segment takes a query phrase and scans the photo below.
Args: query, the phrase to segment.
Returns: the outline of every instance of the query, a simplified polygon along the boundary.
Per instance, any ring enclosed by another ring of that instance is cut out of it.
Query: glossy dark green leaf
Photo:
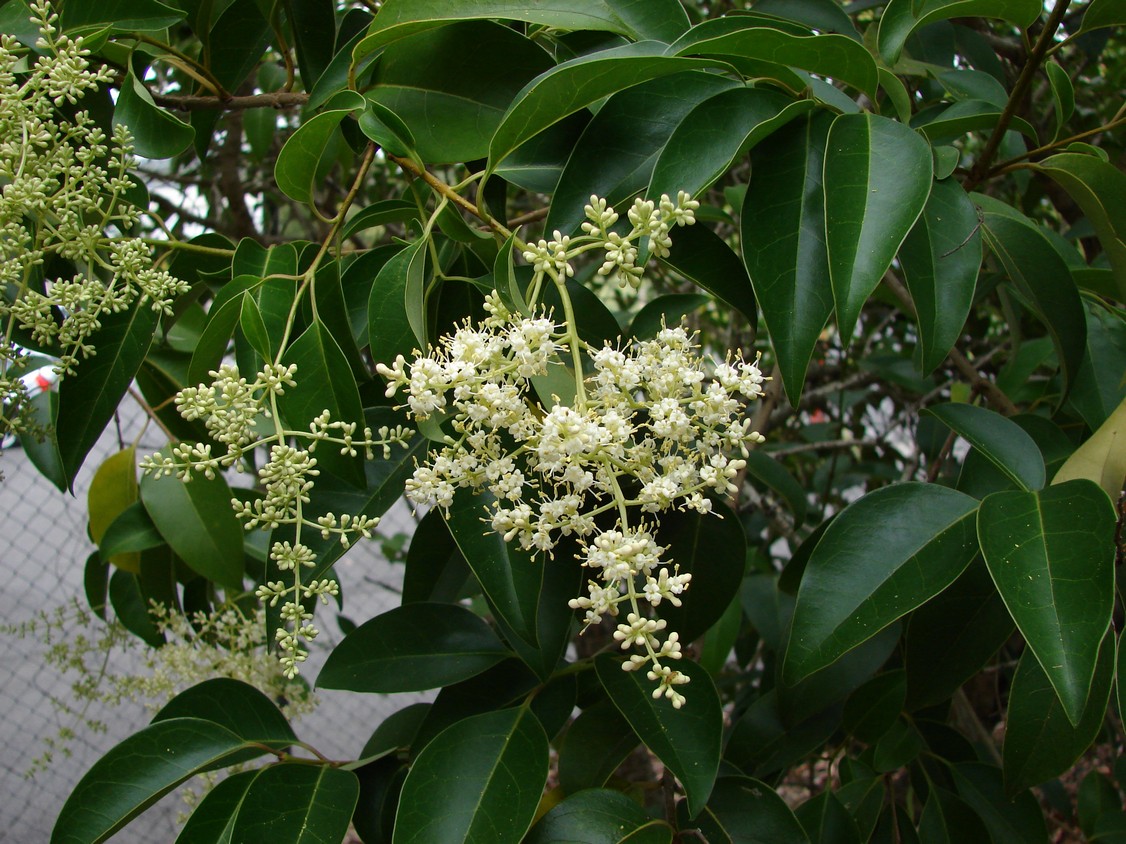
[[[1114,597],[1114,510],[1105,494],[1095,483],[1081,478],[1034,492],[1005,491],[992,494],[982,502],[978,515],[978,533],[986,563],[1009,612],[1052,683],[1072,724],[1080,723],[1095,674],[1099,648],[1109,624]]]
[[[749,777],[724,776],[717,780],[707,805],[692,821],[692,826],[700,829],[709,842],[730,842],[734,844],[808,844],[809,840],[804,829],[782,797],[766,783]]]
[[[435,508],[424,516],[415,532],[408,549],[402,589],[402,604],[425,601],[454,603],[461,595],[470,572],[445,523],[445,517],[440,509]]]
[[[728,78],[699,71],[691,71],[653,80],[615,94],[598,111],[574,146],[554,192],[545,230],[575,235],[585,218],[584,208],[593,194],[606,199],[609,204],[617,205],[643,189],[649,182],[656,162],[670,136],[697,104],[719,92],[736,87],[738,83]],[[678,190],[668,192],[675,199]]]
[[[1065,714],[1051,682],[1030,650],[1024,652],[1017,667],[1009,694],[1003,754],[1003,771],[1006,791],[1015,793],[1047,781],[1065,772],[1089,748],[1103,725],[1115,670],[1115,638],[1110,632],[1101,643],[1090,693],[1078,724],[1073,724]]]
[[[187,383],[193,386],[203,383],[210,383],[209,372],[217,370],[226,354],[233,334],[241,316],[243,291],[220,303],[213,303],[207,324],[203,331],[194,351],[187,373]],[[240,287],[246,289],[256,278],[252,276],[242,276],[237,281],[231,281],[231,285],[238,283]]]
[[[158,647],[164,644],[165,638],[156,627],[149,611],[150,607],[142,589],[140,578],[137,574],[118,569],[110,575],[108,592],[110,604],[117,620],[127,630],[152,647]]]
[[[359,793],[359,781],[354,773],[328,765],[282,764],[267,768],[250,783],[231,831],[230,844],[256,844],[267,841],[279,844],[317,844],[340,841],[346,836]]]
[[[660,153],[654,167],[647,195],[654,198],[666,194],[674,198],[681,189],[696,197],[726,172],[737,160],[762,139],[815,106],[813,100],[793,100],[771,89],[739,87],[715,95],[695,106],[675,127]]]
[[[312,91],[316,83],[333,58],[333,48],[336,37],[336,24],[334,3],[330,0],[286,0],[285,7],[292,29],[299,73],[305,90]]]
[[[1104,425],[1126,397],[1126,385],[1120,376],[1126,369],[1126,322],[1100,307],[1090,307],[1086,309],[1087,326],[1086,355],[1080,367],[1068,401],[1093,431]]]
[[[588,789],[571,796],[549,810],[530,831],[524,840],[525,844],[573,844],[577,842],[589,844],[671,844],[673,831],[665,822],[653,820],[640,805],[621,792],[607,789]]]
[[[233,774],[218,783],[206,794],[192,813],[176,840],[176,844],[229,844],[234,822],[245,799],[248,790],[258,776],[268,769],[262,768]]]
[[[705,294],[674,294],[657,297],[649,302],[636,314],[631,322],[629,334],[636,339],[653,339],[664,325],[673,326],[680,324],[684,317],[700,309],[713,300]]]
[[[432,706],[432,703],[414,703],[386,717],[375,730],[365,744],[360,754],[361,759],[381,755],[400,749],[407,749],[411,747],[420,727]]]
[[[778,361],[784,388],[792,405],[798,403],[811,355],[834,305],[825,242],[825,215],[822,175],[825,146],[832,115],[820,111],[785,127],[758,145],[752,156],[752,178],[741,212],[740,226],[743,257]]]
[[[586,789],[600,788],[640,742],[629,723],[610,699],[604,699],[584,710],[574,721],[565,735],[562,746],[559,750],[559,783],[568,796]]]
[[[71,793],[60,813],[51,836],[51,844],[92,844],[106,840],[159,798],[183,782],[248,746],[244,740],[219,725],[197,718],[178,718],[153,724],[119,743],[90,768]]]
[[[180,693],[156,713],[151,722],[155,723],[176,718],[198,718],[220,725],[246,741],[261,743],[277,749],[288,747],[297,740],[287,720],[269,698],[255,687],[241,681],[225,677],[206,680]]]
[[[1051,87],[1054,109],[1054,120],[1055,130],[1053,134],[1053,139],[1058,139],[1063,132],[1064,127],[1074,113],[1075,103],[1075,91],[1070,76],[1060,65],[1053,61],[1045,63],[1044,69]]]
[[[490,170],[494,168],[521,144],[568,115],[606,96],[650,80],[680,72],[717,66],[718,62],[665,55],[666,45],[653,41],[644,41],[605,50],[564,62],[528,83],[508,108],[489,145]]]
[[[797,722],[788,722],[782,716],[776,690],[770,690],[755,700],[734,726],[725,747],[725,761],[751,775],[764,777],[784,769],[813,753],[836,731],[840,722],[840,707],[825,710],[812,717]]]
[[[1073,153],[1062,153],[1043,160],[1035,168],[1056,181],[1080,207],[1093,227],[1115,274],[1119,300],[1126,299],[1126,175],[1120,169],[1096,156]]]
[[[342,231],[342,237],[347,238],[359,232],[378,226],[384,226],[390,223],[406,223],[417,218],[420,213],[415,203],[401,199],[384,199],[376,202],[362,209],[349,218]]]
[[[669,255],[661,260],[667,266],[742,313],[752,326],[756,326],[758,313],[752,285],[746,270],[733,250],[705,224],[697,223],[690,226],[676,228],[671,234],[673,242]]]
[[[21,431],[19,435],[20,445],[31,464],[61,492],[67,491],[69,483],[64,466],[57,437],[57,426],[59,402],[59,393],[55,390],[46,390],[29,400],[29,418],[38,431],[44,432],[41,437],[31,430]]]
[[[447,844],[482,841],[517,844],[532,823],[548,774],[548,740],[537,718],[526,708],[516,708],[484,713],[459,721],[435,737],[415,760],[404,783],[392,841],[396,844]]]
[[[63,26],[68,30],[79,28],[99,28],[108,25],[121,32],[136,31],[149,32],[162,30],[174,25],[185,17],[181,9],[153,0],[108,0],[100,3],[71,3],[66,7],[62,20]]]
[[[629,722],[636,734],[680,781],[686,793],[690,815],[695,816],[707,802],[717,775],[721,749],[722,713],[718,695],[709,675],[697,664],[684,659],[675,667],[690,678],[690,683],[679,688],[688,701],[677,710],[666,697],[654,700],[652,693],[654,684],[638,671],[622,671],[622,660],[608,654],[601,654],[595,659],[598,677],[610,698]]]
[[[1035,441],[1016,423],[987,408],[963,403],[951,402],[927,407],[924,412],[936,417],[948,427],[966,440],[1010,479],[1026,491],[1041,489],[1046,481],[1043,457]]]
[[[834,792],[826,790],[797,807],[794,813],[812,841],[821,844],[860,844],[860,833],[856,824]]]
[[[132,382],[150,347],[157,323],[157,316],[149,302],[134,303],[132,307],[117,313],[109,313],[101,316],[101,327],[86,341],[97,350],[97,354],[79,363],[77,372],[63,378],[59,387],[56,432],[59,456],[69,489],[73,490],[74,480],[88,453],[100,436]]]
[[[318,677],[318,687],[382,693],[425,690],[452,684],[476,675],[511,655],[492,630],[480,617],[455,604],[412,603],[378,615],[348,634],[329,656]]]
[[[137,552],[157,547],[165,543],[164,537],[160,534],[141,501],[136,501],[122,511],[106,529],[99,544],[100,551],[108,558],[132,552]]]
[[[955,794],[937,786],[932,785],[918,823],[919,838],[922,844],[956,844],[963,841],[990,841],[990,835],[983,822],[969,806]]]
[[[880,54],[888,64],[894,64],[911,34],[921,27],[934,22],[962,16],[975,16],[1001,18],[1026,29],[1044,11],[1039,0],[926,0],[922,3],[915,0],[890,0],[881,16],[877,43]]]
[[[1047,844],[1048,838],[1040,805],[1031,792],[1025,791],[1012,798],[1004,792],[1001,769],[980,763],[959,763],[949,768],[959,795],[982,820],[995,844]]]
[[[94,551],[87,557],[84,567],[83,578],[84,592],[88,605],[93,613],[105,621],[108,596],[108,588],[110,572],[109,564],[103,560],[98,551]]]
[[[826,32],[837,32],[859,40],[854,24],[843,8],[834,0],[760,0],[755,3],[754,10],[757,14],[776,16],[782,19],[801,23],[813,29]]]
[[[732,31],[712,37],[698,38],[689,37],[674,45],[678,55],[703,55],[719,57],[747,58],[785,66],[795,67],[848,84],[875,99],[878,77],[876,64],[871,54],[858,41],[843,35],[829,33],[801,36],[770,27],[754,26]]]
[[[356,109],[364,107],[365,101],[358,95],[354,95],[353,101],[349,101],[348,106],[325,111],[312,117],[290,136],[279,153],[275,167],[274,176],[279,188],[290,198],[303,203],[312,203],[314,195],[317,170],[330,139],[343,119]]]
[[[526,82],[553,67],[551,59],[541,47],[509,27],[488,21],[478,20],[451,23],[404,37],[385,47],[366,96],[392,110],[412,131],[415,150],[424,161],[433,163],[467,161],[486,156],[490,139],[507,107]]]
[[[746,539],[737,514],[721,502],[713,502],[713,513],[703,515],[695,511],[673,511],[663,514],[656,533],[657,542],[667,548],[663,558],[678,567],[681,573],[692,573],[692,586],[681,596],[682,606],[662,606],[661,617],[667,621],[669,629],[679,632],[681,643],[693,642],[719,620],[742,581],[746,563]]]
[[[460,489],[454,497],[447,522],[450,532],[493,607],[509,628],[526,643],[533,646],[537,643],[536,615],[539,604],[540,566],[551,563],[533,557],[506,543],[500,535],[486,528],[482,521],[488,512],[491,496],[487,494],[476,495]]]
[[[907,677],[907,707],[913,710],[940,703],[948,698],[964,683],[977,673],[1011,636],[1014,625],[982,560],[977,559],[943,592],[914,612],[907,630],[905,653]]]
[[[122,81],[114,111],[113,124],[126,126],[132,135],[137,154],[151,159],[165,159],[178,155],[190,146],[194,137],[193,128],[157,105],[146,87],[130,71]]]
[[[788,470],[777,460],[764,451],[758,450],[751,452],[746,458],[748,475],[761,481],[780,495],[790,509],[796,524],[801,525],[805,520],[808,511],[807,492]]]
[[[975,132],[986,134],[993,132],[1001,120],[1003,111],[993,104],[982,100],[960,100],[937,114],[929,112],[920,114],[912,124],[934,145],[954,143],[969,133]],[[1009,125],[1011,132],[1020,132],[1031,140],[1035,140],[1037,136],[1035,128],[1023,118],[1013,117]]]
[[[831,283],[842,339],[850,339],[865,303],[879,283],[926,204],[932,184],[932,156],[928,143],[917,133],[897,121],[866,113],[840,115],[833,123],[828,136],[824,167],[826,245]]]
[[[940,365],[959,338],[972,303],[982,258],[982,240],[977,212],[965,192],[955,180],[947,179],[933,184],[924,210],[899,249],[898,258],[915,307],[922,352],[921,371],[928,375]]]
[[[807,565],[797,597],[790,639],[782,675],[789,686],[827,665],[949,586],[978,552],[973,520],[977,502],[968,496],[946,488],[928,484],[906,483],[882,488],[861,498],[841,513],[823,535]]]
[[[243,529],[231,506],[232,492],[221,475],[209,479],[201,474],[193,473],[190,481],[184,482],[173,475],[157,478],[150,474],[143,475],[140,485],[140,497],[148,514],[156,528],[179,557],[193,570],[214,582],[230,589],[239,589],[242,583],[243,567]]]
[[[878,675],[857,689],[847,700],[843,717],[843,727],[858,740],[872,744],[888,731],[902,710],[906,697],[906,673],[898,669]]]
[[[1071,279],[1065,263],[1051,243],[1038,229],[1014,218],[994,213],[987,207],[983,227],[986,243],[1000,261],[1010,279],[1029,300],[1037,316],[1047,327],[1061,364],[1065,386],[1073,382],[1083,357],[1086,341],[1086,318],[1078,292]]]
[[[1092,769],[1083,778],[1078,790],[1076,812],[1081,830],[1090,838],[1094,837],[1100,818],[1107,814],[1122,814],[1122,801],[1118,789],[1108,776],[1097,769]]]
[[[368,305],[368,335],[372,360],[390,365],[400,353],[409,359],[414,348],[426,348],[425,338],[416,335],[405,304],[408,285],[415,287],[411,280],[421,278],[425,271],[426,253],[426,239],[419,239],[392,257],[380,270],[372,287]]]
[[[292,429],[307,430],[310,422],[327,410],[332,422],[354,423],[359,426],[357,433],[362,435],[364,416],[360,396],[347,359],[327,328],[316,320],[288,348],[282,358],[282,364],[296,364],[296,386],[287,388],[278,400],[280,412]],[[314,453],[320,468],[361,485],[363,477],[362,454],[352,457],[342,453],[340,444],[326,441],[318,444]],[[339,436],[339,432],[331,429],[330,436]]]

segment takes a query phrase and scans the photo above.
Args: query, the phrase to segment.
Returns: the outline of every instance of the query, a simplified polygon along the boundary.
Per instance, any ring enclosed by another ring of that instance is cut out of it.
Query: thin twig
[[[153,99],[157,104],[171,109],[183,111],[208,110],[242,110],[267,107],[277,109],[283,109],[301,107],[309,101],[309,94],[305,92],[281,92],[223,97],[199,95],[169,95],[153,93]]]

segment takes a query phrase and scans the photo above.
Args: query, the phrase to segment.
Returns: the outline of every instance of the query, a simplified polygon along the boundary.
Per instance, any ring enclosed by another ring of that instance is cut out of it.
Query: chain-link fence
[[[57,813],[77,781],[104,752],[148,722],[150,715],[140,703],[109,707],[93,705],[84,715],[107,724],[107,733],[92,734],[74,724],[74,716],[63,714],[53,701],[73,701],[69,678],[44,663],[46,645],[37,639],[4,635],[7,656],[0,671],[0,753],[0,842],[31,844],[48,841]],[[138,414],[112,425],[92,452],[76,483],[74,497],[59,492],[35,470],[21,450],[11,449],[0,455],[0,516],[3,520],[0,560],[6,575],[0,595],[0,617],[5,625],[17,625],[83,598],[83,567],[92,546],[86,532],[86,491],[93,473],[104,458],[138,435],[143,421]],[[417,700],[418,696],[379,696],[327,691],[318,693],[319,707],[294,725],[299,736],[333,759],[357,756],[373,726],[389,713]],[[357,623],[397,605],[402,571],[384,559],[375,541],[355,545],[335,568],[344,588],[346,614]],[[114,842],[172,842],[176,835],[176,816],[186,808],[178,794],[171,794],[114,837]],[[317,623],[322,633],[303,673],[312,681],[326,652],[341,637],[332,607],[321,607]],[[47,749],[45,741],[74,726],[77,734],[66,743],[69,755],[55,751],[52,762],[29,779],[26,772]],[[397,506],[386,516],[380,530],[388,535],[413,531],[413,520],[405,507]],[[116,652],[110,659],[108,671],[138,672],[137,655]],[[147,433],[138,445],[138,451],[155,450],[161,444]],[[79,628],[74,634],[96,632]]]

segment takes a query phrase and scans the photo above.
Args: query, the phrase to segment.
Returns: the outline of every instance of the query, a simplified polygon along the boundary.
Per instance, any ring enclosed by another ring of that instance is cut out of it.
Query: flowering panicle
[[[392,445],[404,445],[412,433],[402,426],[359,429],[356,423],[333,420],[327,409],[311,421],[307,430],[288,430],[278,417],[277,398],[296,385],[296,364],[266,363],[250,382],[240,374],[237,366],[226,364],[209,373],[213,382],[181,390],[174,399],[180,415],[189,420],[202,420],[211,437],[227,449],[221,454],[213,454],[211,444],[182,442],[172,445],[167,454],[154,454],[141,461],[141,468],[158,476],[171,474],[188,483],[196,472],[212,478],[217,471],[244,469],[243,457],[256,449],[269,447],[268,457],[256,472],[264,495],[248,500],[233,498],[231,504],[246,529],[293,526],[295,541],[275,541],[270,549],[270,560],[291,579],[264,582],[256,591],[257,598],[274,606],[281,602],[282,626],[275,632],[284,672],[291,678],[298,673],[298,665],[308,656],[305,644],[319,633],[302,601],[318,597],[325,602],[340,591],[332,579],[303,579],[304,570],[316,567],[316,554],[300,539],[303,528],[317,531],[326,539],[335,536],[345,548],[359,537],[369,538],[379,519],[358,515],[328,513],[312,521],[302,513],[320,471],[314,454],[319,446],[337,448],[343,455],[374,457],[377,449],[384,458],[389,457]]]
[[[579,340],[573,325],[557,323],[550,314],[516,315],[494,293],[485,301],[490,317],[478,325],[466,322],[429,353],[408,363],[403,356],[376,369],[388,381],[387,396],[403,393],[406,406],[417,420],[440,414],[454,432],[407,481],[407,497],[417,505],[450,508],[456,489],[488,490],[496,498],[489,516],[493,530],[527,550],[552,552],[562,535],[578,537],[582,564],[592,572],[586,595],[570,601],[589,625],[618,614],[621,603],[629,608],[615,635],[625,649],[641,649],[624,664],[627,670],[649,666],[648,677],[678,707],[685,701],[676,688],[688,678],[667,665],[682,656],[675,632],[660,640],[665,621],[646,617],[643,606],[677,605],[692,576],[664,560],[654,535],[655,515],[674,508],[710,512],[710,494],[731,495],[746,460],[736,457],[763,440],[744,413],[745,402],[762,396],[764,378],[756,363],[736,355],[715,366],[700,356],[695,337],[681,327],[664,327],[655,338],[593,348]],[[581,362],[571,369],[576,396],[570,404],[553,395],[545,408],[536,404],[538,378],[577,359]],[[635,228],[656,219],[673,219],[678,206],[690,217],[683,195],[679,205],[638,203],[630,211]],[[613,211],[594,197],[588,209],[592,229],[613,225]],[[536,251],[537,275],[554,269],[562,279],[568,274],[559,263],[566,255]],[[615,527],[601,530],[595,519],[604,513],[617,515]]]
[[[73,105],[113,78],[109,67],[91,68],[81,37],[72,39],[56,30],[58,17],[46,0],[37,0],[30,5],[41,34],[37,46],[43,53],[33,60],[13,37],[0,34],[0,290],[9,291],[0,300],[0,317],[6,329],[0,345],[0,394],[8,408],[0,420],[0,434],[26,427],[26,397],[18,384],[27,355],[11,341],[14,327],[29,332],[35,343],[57,352],[59,374],[73,371],[80,360],[96,353],[91,341],[106,314],[124,310],[138,300],[149,302],[156,311],[170,312],[171,301],[187,290],[189,285],[154,266],[150,247],[140,239],[123,236],[136,226],[142,211],[124,199],[134,185],[128,174],[133,166],[131,137],[125,126],[115,126],[109,138],[85,109],[64,117],[58,108]],[[52,278],[58,263],[69,268]]]

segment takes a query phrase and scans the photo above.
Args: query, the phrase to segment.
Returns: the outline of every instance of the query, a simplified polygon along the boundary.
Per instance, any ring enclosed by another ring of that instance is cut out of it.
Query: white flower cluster
[[[58,109],[73,104],[112,79],[110,68],[91,69],[82,40],[57,33],[57,17],[47,0],[37,0],[30,5],[41,34],[37,47],[43,52],[33,59],[11,35],[0,35],[0,286],[0,314],[6,339],[0,342],[0,394],[9,409],[0,420],[1,432],[19,429],[25,422],[18,410],[26,403],[17,383],[26,354],[12,342],[17,329],[30,333],[30,342],[57,353],[59,374],[73,371],[79,360],[95,353],[89,339],[100,328],[103,315],[128,308],[137,298],[150,301],[154,309],[168,312],[171,301],[189,286],[153,265],[151,250],[141,239],[108,236],[107,229],[123,234],[136,226],[141,211],[124,198],[134,186],[130,178],[132,142],[126,127],[116,126],[110,139],[85,109],[65,118]],[[51,278],[46,266],[57,264],[64,276]]]
[[[685,701],[675,687],[689,679],[666,664],[682,656],[676,633],[659,640],[665,621],[644,617],[641,603],[677,605],[692,576],[664,563],[653,533],[654,515],[674,508],[710,512],[708,493],[731,495],[746,460],[728,457],[762,441],[744,412],[745,402],[762,396],[764,378],[756,364],[737,355],[716,366],[700,356],[694,338],[683,327],[663,328],[654,339],[592,349],[578,339],[572,326],[556,324],[549,315],[514,316],[495,292],[485,300],[490,317],[476,327],[468,323],[442,339],[438,348],[408,364],[403,356],[376,369],[388,382],[388,397],[404,391],[407,408],[420,420],[439,413],[455,433],[407,481],[407,497],[417,505],[450,508],[456,488],[487,490],[497,499],[490,517],[493,530],[525,549],[551,553],[562,535],[579,538],[583,565],[594,572],[586,595],[570,601],[572,608],[585,610],[585,624],[599,623],[604,615],[617,616],[623,602],[630,610],[614,636],[624,648],[641,648],[624,666],[629,671],[649,664],[648,678],[658,684],[653,696],[665,695],[678,707]],[[580,355],[574,403],[543,406],[536,403],[538,378]],[[611,530],[600,527],[602,513],[617,517]]]
[[[402,426],[358,429],[356,422],[333,421],[327,409],[310,422],[308,430],[287,430],[278,419],[277,399],[295,384],[296,365],[266,364],[251,382],[240,375],[237,366],[226,364],[209,373],[213,382],[181,390],[174,401],[182,417],[189,420],[202,419],[212,439],[226,447],[225,453],[213,456],[211,443],[175,443],[167,454],[153,454],[141,461],[141,468],[157,477],[171,474],[188,483],[197,472],[209,477],[230,467],[243,472],[243,457],[257,448],[269,447],[269,457],[256,472],[264,495],[247,500],[233,498],[231,504],[246,529],[294,526],[296,541],[277,541],[271,546],[270,557],[280,571],[291,575],[291,581],[269,581],[256,588],[257,598],[275,607],[280,600],[283,624],[276,632],[283,669],[290,678],[298,674],[298,664],[307,658],[306,643],[319,633],[301,601],[318,597],[325,601],[339,593],[337,582],[329,579],[302,580],[303,569],[316,566],[316,554],[300,540],[302,528],[319,531],[324,539],[335,535],[345,548],[359,537],[369,538],[379,519],[358,515],[328,513],[311,522],[303,513],[319,471],[314,453],[320,443],[330,443],[344,455],[357,456],[361,449],[368,460],[379,450],[386,460],[393,444],[405,445],[412,432]],[[275,424],[268,427],[261,423],[272,420]],[[292,444],[303,441],[305,448]]]
[[[538,273],[546,273],[557,280],[575,275],[571,259],[588,251],[599,249],[603,251],[603,261],[597,273],[615,280],[623,287],[631,286],[635,288],[641,283],[645,267],[636,265],[642,241],[648,239],[649,253],[659,258],[669,256],[672,243],[670,231],[673,226],[691,225],[695,223],[694,213],[700,203],[681,190],[674,201],[664,194],[658,202],[637,198],[626,214],[631,229],[625,235],[614,230],[620,215],[602,198],[593,195],[585,209],[586,218],[581,227],[584,235],[572,238],[555,231],[551,240],[542,239],[534,244],[528,244],[522,255]]]

